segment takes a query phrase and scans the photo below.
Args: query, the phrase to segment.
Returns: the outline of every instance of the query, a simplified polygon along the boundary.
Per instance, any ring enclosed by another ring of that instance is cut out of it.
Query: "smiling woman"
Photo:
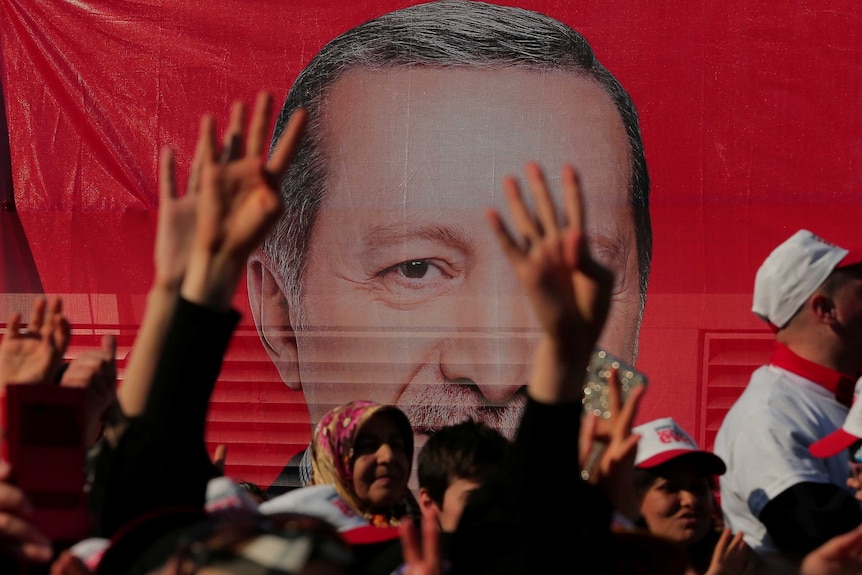
[[[365,400],[357,400],[333,408],[323,417],[314,430],[311,447],[312,471],[311,485],[290,491],[261,505],[262,512],[295,511],[322,513],[344,532],[360,527],[392,527],[398,525],[403,517],[417,513],[418,505],[408,487],[414,448],[412,430],[406,415],[398,408]]]

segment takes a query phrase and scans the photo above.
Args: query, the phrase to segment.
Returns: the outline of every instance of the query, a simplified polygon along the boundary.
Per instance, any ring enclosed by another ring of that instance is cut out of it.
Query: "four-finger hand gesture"
[[[569,166],[563,167],[562,176],[564,216],[562,222],[543,173],[537,164],[531,163],[526,166],[526,175],[535,205],[535,215],[527,207],[516,179],[509,177],[504,180],[504,189],[516,234],[511,233],[496,210],[489,210],[489,220],[499,242],[522,284],[545,333],[587,354],[591,353],[607,318],[613,281],[612,272],[594,260],[590,253],[586,231],[581,186],[575,170]]]
[[[224,150],[217,151],[213,122],[205,117],[201,124],[200,151],[200,190],[193,252],[182,288],[183,295],[192,301],[215,303],[224,306],[229,304],[247,257],[261,242],[281,213],[282,207],[278,185],[297,148],[304,129],[306,113],[299,109],[291,118],[285,131],[268,160],[264,160],[273,95],[262,91],[258,96],[245,141],[235,130],[240,130],[245,124],[245,105],[237,102],[232,108],[229,134]]]

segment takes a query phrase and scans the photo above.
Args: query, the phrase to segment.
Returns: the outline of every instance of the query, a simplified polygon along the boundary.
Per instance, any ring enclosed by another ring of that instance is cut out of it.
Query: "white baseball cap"
[[[857,381],[854,391],[853,402],[844,422],[840,428],[810,445],[808,450],[814,457],[825,458],[831,457],[850,447],[853,443],[862,438],[862,401],[857,401],[862,391],[862,377]]]
[[[722,476],[726,471],[726,465],[720,457],[711,452],[701,449],[690,435],[671,417],[652,420],[634,428],[632,432],[641,436],[638,443],[635,467],[646,469],[652,468],[682,456],[696,460],[713,474]]]
[[[379,543],[400,538],[398,526],[377,527],[373,525],[364,517],[360,515],[345,502],[331,484],[320,485],[311,485],[292,490],[260,504],[258,510],[265,515],[283,512],[293,512],[311,515],[322,518],[335,526],[349,544],[353,545]]]
[[[762,319],[770,324],[776,331],[784,327],[794,315],[835,269],[846,267],[862,262],[862,250],[848,250],[831,243],[807,230],[801,229],[773,250],[758,269],[755,280],[752,311]]]

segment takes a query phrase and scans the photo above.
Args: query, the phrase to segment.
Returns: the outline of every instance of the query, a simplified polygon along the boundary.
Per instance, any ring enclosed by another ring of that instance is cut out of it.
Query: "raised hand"
[[[20,314],[15,313],[8,323],[6,333],[0,342],[0,390],[8,384],[53,383],[59,372],[71,333],[70,327],[62,312],[62,300],[56,297],[49,302],[43,297],[39,297],[34,300],[27,329],[22,331]]]
[[[398,572],[402,575],[442,575],[445,571],[442,559],[440,543],[440,530],[436,510],[431,509],[427,514],[423,514],[421,522],[421,541],[419,540],[414,523],[409,520],[402,521],[399,526],[399,532],[405,566]]]
[[[756,566],[754,552],[743,540],[744,535],[741,531],[734,535],[729,528],[725,528],[722,533],[715,547],[709,568],[705,575],[754,575]]]
[[[267,92],[261,92],[258,96],[243,148],[234,143],[242,138],[228,138],[228,149],[217,154],[213,124],[205,118],[201,124],[201,158],[200,193],[193,251],[182,290],[183,295],[192,301],[215,303],[224,307],[228,306],[245,265],[246,258],[260,243],[281,214],[282,206],[278,187],[281,177],[288,166],[304,130],[306,114],[302,109],[294,114],[276,148],[268,159],[264,160],[273,97]],[[231,126],[243,126],[246,106],[239,103],[232,108]]]
[[[862,575],[862,525],[846,533],[834,537],[805,556],[800,568],[800,575]]]
[[[100,348],[87,350],[71,360],[60,381],[60,386],[84,388],[85,394],[86,436],[89,441],[95,440],[107,410],[113,405],[116,398],[117,369],[116,358],[116,339],[113,335],[105,334],[102,339]]]
[[[154,252],[155,278],[156,284],[165,287],[178,293],[185,273],[195,229],[197,200],[199,193],[199,176],[191,177],[185,194],[179,195],[175,179],[175,162],[173,150],[165,146],[160,153],[159,166],[159,199],[158,220]],[[200,171],[200,153],[196,151],[192,169],[193,174]],[[211,122],[211,118],[206,119]]]
[[[489,210],[488,218],[502,248],[526,292],[544,332],[539,344],[527,393],[535,400],[549,404],[578,401],[582,398],[585,371],[608,315],[613,281],[612,272],[594,260],[590,253],[586,232],[582,196],[577,176],[573,168],[567,166],[562,170],[563,200],[566,221],[561,222],[542,172],[536,163],[526,165],[527,177],[536,206],[536,215],[532,214],[525,204],[517,181],[510,177],[503,180],[506,199],[520,239],[516,239],[495,210]]]
[[[142,413],[149,392],[159,348],[165,336],[174,307],[178,300],[181,286],[186,273],[196,228],[198,201],[200,194],[202,172],[205,158],[213,162],[214,145],[211,139],[214,128],[212,116],[206,115],[201,121],[198,140],[185,193],[180,195],[176,181],[174,151],[167,146],[161,150],[159,162],[159,207],[154,252],[155,275],[144,317],[137,335],[127,367],[124,384],[116,393],[123,414],[132,417]],[[232,123],[229,130],[242,131]]]
[[[526,291],[535,312],[546,334],[558,340],[574,346],[588,356],[592,351],[607,318],[613,281],[612,272],[594,260],[590,253],[585,227],[584,209],[578,176],[572,167],[564,166],[562,173],[564,219],[562,223],[543,174],[537,163],[531,163],[526,166],[526,175],[536,206],[536,215],[532,214],[524,202],[518,181],[510,176],[503,181],[506,198],[519,239],[508,230],[501,217],[494,209],[489,211],[488,218],[503,249]]]
[[[52,558],[53,552],[50,540],[30,522],[28,518],[32,513],[32,507],[23,491],[9,482],[11,471],[9,464],[4,461],[0,461],[0,548],[21,560],[28,562],[43,563],[47,562]]]
[[[244,106],[240,101],[233,104],[229,125],[223,139],[224,143],[220,157],[216,158],[216,147],[213,137],[215,128],[212,115],[203,116],[200,123],[199,133],[185,193],[180,195],[175,176],[175,162],[173,150],[167,146],[161,150],[159,165],[159,212],[154,255],[157,284],[169,287],[178,292],[185,273],[196,226],[197,203],[200,193],[205,166],[217,162],[227,164],[241,153],[243,127],[245,120]]]
[[[608,497],[616,510],[633,521],[639,516],[639,505],[634,486],[634,463],[637,452],[637,443],[640,436],[632,433],[632,429],[642,397],[646,390],[645,386],[635,386],[623,403],[622,387],[617,370],[613,368],[609,382],[609,406],[610,418],[605,420],[591,414],[587,416],[581,426],[579,451],[581,466],[588,474],[587,479],[592,483],[598,485]],[[598,462],[590,461],[591,456],[596,456]]]

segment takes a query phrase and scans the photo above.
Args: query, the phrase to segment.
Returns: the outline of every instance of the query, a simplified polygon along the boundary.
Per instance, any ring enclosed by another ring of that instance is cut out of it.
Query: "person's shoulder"
[[[749,383],[727,412],[720,427],[719,434],[723,430],[732,432],[743,427],[760,426],[772,421],[784,423],[787,417],[796,417],[798,409],[806,410],[806,405],[810,406],[811,402],[818,403],[820,399],[828,401],[829,397],[801,381],[800,378],[781,368],[771,365],[763,365],[755,370],[751,375]]]
[[[767,366],[762,366],[752,373],[748,384],[742,392],[735,400],[722,419],[716,440],[718,442],[720,437],[733,436],[753,418],[768,410],[769,392],[769,387],[764,380],[767,376],[763,373]]]

